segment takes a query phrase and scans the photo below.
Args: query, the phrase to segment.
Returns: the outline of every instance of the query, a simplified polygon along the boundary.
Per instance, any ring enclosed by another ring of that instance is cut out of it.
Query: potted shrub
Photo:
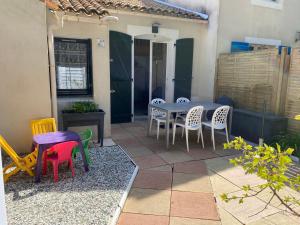
[[[63,110],[62,113],[63,128],[65,131],[69,127],[85,126],[96,125],[98,126],[98,142],[102,144],[103,144],[104,126],[104,117],[105,113],[103,110],[99,109],[98,105],[93,102],[89,101],[85,101],[87,102],[77,102],[73,103],[71,109]]]

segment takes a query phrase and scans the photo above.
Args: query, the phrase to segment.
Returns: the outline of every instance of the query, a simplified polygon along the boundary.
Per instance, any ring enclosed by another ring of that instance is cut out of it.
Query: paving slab
[[[170,201],[171,191],[165,190],[142,189],[138,188],[132,188],[127,200],[123,209],[123,212],[132,213],[148,214],[153,215],[158,215],[169,216],[170,206]]]
[[[181,191],[197,192],[208,193],[213,193],[213,190],[210,181],[209,176],[205,175],[195,174],[173,173],[173,181],[172,190]]]
[[[190,161],[193,160],[189,155],[181,151],[174,151],[170,150],[170,151],[158,154],[162,159],[170,164],[180,162]]]
[[[241,190],[240,188],[227,180],[219,175],[209,170],[208,172],[213,190],[213,192],[217,195],[219,195],[225,193],[235,192]]]
[[[207,175],[208,173],[206,166],[206,164],[202,161],[191,161],[189,162],[175,163],[174,166],[174,172],[177,173],[198,174]]]
[[[133,186],[135,188],[141,188],[156,189],[161,190],[168,189],[166,190],[171,189],[172,177],[172,173],[170,172],[157,171],[145,170],[140,170],[138,173],[137,177],[135,179]]]
[[[219,217],[216,206],[215,201],[213,194],[205,193],[182,192],[176,191],[172,191],[171,204],[171,216],[175,217],[179,217],[199,219],[214,220],[218,221]]]
[[[138,157],[134,157],[133,159],[137,165],[138,165],[140,169],[146,169],[160,166],[168,164],[158,156],[153,154],[153,155],[142,156]]]
[[[205,220],[197,219],[186,218],[174,217],[170,217],[170,224],[168,225],[222,225],[220,221]]]
[[[136,146],[134,147],[127,147],[126,150],[131,157],[136,157],[149,155],[153,154],[153,152],[149,150],[149,149],[144,146]]]
[[[122,213],[117,224],[120,225],[169,225],[169,217],[167,216],[160,216],[150,215],[138,214],[126,213]]]
[[[223,208],[224,209],[240,221],[245,224],[247,224],[251,222],[254,222],[263,218],[264,217],[274,214],[281,211],[271,206],[266,207],[265,209],[266,204],[262,201],[259,199],[255,197],[250,197],[246,199],[245,199],[243,204],[239,204],[237,200],[233,200],[227,203],[221,200],[220,196],[216,196],[218,206]],[[239,192],[231,193],[230,196],[233,195],[240,196],[245,192],[241,191],[237,191]]]
[[[243,225],[242,223],[238,221],[235,217],[228,212],[222,208],[218,206],[218,210],[222,225]]]

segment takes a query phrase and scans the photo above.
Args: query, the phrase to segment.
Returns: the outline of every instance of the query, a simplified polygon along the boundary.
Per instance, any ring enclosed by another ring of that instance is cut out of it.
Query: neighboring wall
[[[221,0],[220,3],[219,29],[218,34],[218,53],[228,53],[230,50],[232,40],[244,41],[245,36],[264,38],[277,39],[282,40],[282,45],[294,45],[295,43],[296,31],[300,31],[300,15],[299,11],[300,5],[300,0],[283,0],[283,9],[274,9],[252,5],[250,0]]]
[[[50,89],[48,67],[47,36],[45,7],[40,1],[26,0],[6,0],[1,1],[0,14],[0,79],[0,103],[1,107],[0,114],[0,134],[4,136],[11,145],[19,152],[30,151],[32,139],[30,124],[30,120],[39,118],[51,116]]]

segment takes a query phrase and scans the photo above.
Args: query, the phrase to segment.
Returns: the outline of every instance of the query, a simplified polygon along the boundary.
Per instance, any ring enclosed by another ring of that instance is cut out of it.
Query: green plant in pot
[[[88,102],[76,102],[72,104],[72,111],[76,113],[80,113],[95,112],[99,111],[98,105],[95,103],[91,101],[86,101]]]

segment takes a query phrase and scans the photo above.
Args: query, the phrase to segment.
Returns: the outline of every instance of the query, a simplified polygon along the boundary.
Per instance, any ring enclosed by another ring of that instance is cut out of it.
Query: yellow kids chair
[[[55,118],[44,118],[46,119],[32,120],[31,123],[32,134],[35,135],[51,132],[56,132],[57,130],[56,125]]]
[[[6,166],[3,170],[4,178],[4,182],[6,183],[10,177],[20,171],[26,171],[30,176],[34,176],[34,174],[33,169],[36,164],[37,158],[37,149],[33,152],[22,158],[18,156],[18,155],[0,134],[0,146],[7,154],[13,161],[13,162]]]

